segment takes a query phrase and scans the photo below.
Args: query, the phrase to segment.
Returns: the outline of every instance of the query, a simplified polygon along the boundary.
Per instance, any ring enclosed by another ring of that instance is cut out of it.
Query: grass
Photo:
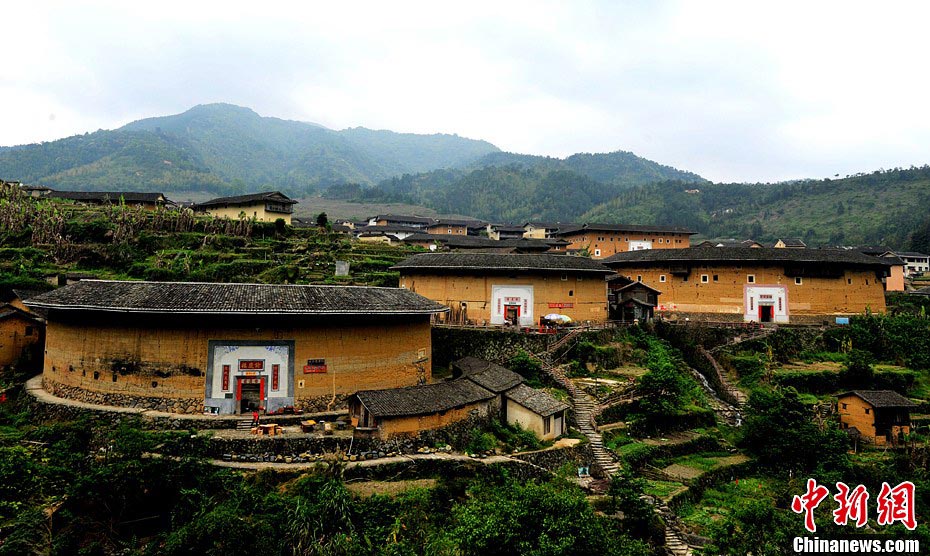
[[[686,488],[684,484],[680,482],[651,480],[647,480],[646,485],[643,489],[644,493],[661,499],[667,499]]]
[[[760,478],[749,478],[721,484],[716,487],[706,489],[700,499],[683,505],[678,512],[679,517],[688,524],[696,526],[699,530],[724,517],[734,508],[744,502],[770,496],[771,488],[768,480]]]
[[[704,472],[708,472],[720,464],[720,459],[734,455],[726,452],[707,452],[701,453],[691,454],[673,459],[670,463],[698,469]]]

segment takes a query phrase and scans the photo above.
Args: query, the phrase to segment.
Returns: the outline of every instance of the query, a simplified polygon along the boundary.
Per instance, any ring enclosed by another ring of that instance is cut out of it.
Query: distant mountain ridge
[[[463,167],[442,169],[418,174],[408,174],[383,181],[371,190],[356,193],[369,199],[375,198],[421,204],[442,212],[457,212],[495,221],[559,220],[564,221],[577,218],[594,206],[606,202],[632,187],[671,180],[697,184],[708,183],[702,177],[645,159],[628,152],[619,151],[599,154],[579,153],[563,159],[501,152],[490,153]],[[342,194],[340,187],[326,194],[336,196]]]
[[[104,130],[45,143],[0,149],[0,177],[55,187],[88,190],[132,189],[173,191],[204,190],[222,194],[262,188],[282,189],[298,195],[309,194],[337,183],[373,184],[395,175],[466,164],[499,149],[490,143],[446,134],[420,135],[357,128],[335,131],[316,124],[260,116],[250,109],[228,104],[197,105],[181,114],[139,120],[115,130]]]

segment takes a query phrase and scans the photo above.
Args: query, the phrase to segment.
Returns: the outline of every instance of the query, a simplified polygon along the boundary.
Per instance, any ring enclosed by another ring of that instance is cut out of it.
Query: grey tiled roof
[[[572,235],[589,231],[595,232],[600,231],[613,232],[650,233],[676,233],[692,235],[697,234],[684,227],[670,226],[640,225],[612,224],[590,223],[578,226],[559,228],[558,235]]]
[[[620,267],[630,263],[690,263],[713,262],[725,263],[730,262],[841,264],[871,267],[885,267],[883,263],[876,258],[851,250],[825,249],[791,249],[735,247],[724,249],[708,247],[677,249],[651,249],[618,253],[601,261],[608,266]]]
[[[521,384],[506,392],[505,396],[532,411],[544,417],[568,409],[568,405],[557,400],[547,393],[543,391],[532,388],[523,384]]]
[[[25,303],[30,307],[65,310],[93,310],[148,313],[253,314],[429,314],[447,311],[444,306],[405,289],[393,288],[348,286],[321,286],[170,282],[147,282],[82,280],[59,289],[28,299]]]
[[[119,203],[121,198],[127,203],[155,203],[167,201],[162,193],[134,192],[107,191],[103,192],[75,191],[56,191],[54,190],[49,193],[49,197],[69,200],[91,202],[102,202]]]
[[[391,268],[397,270],[495,270],[556,272],[567,271],[612,274],[611,270],[597,261],[588,258],[556,254],[503,254],[481,253],[428,253],[414,255]]]
[[[848,395],[856,395],[874,407],[879,408],[885,407],[890,408],[900,408],[917,407],[918,405],[907,398],[891,390],[855,390],[838,395],[841,397]]]
[[[451,364],[462,371],[464,377],[492,392],[497,393],[506,391],[523,382],[523,377],[517,373],[497,364],[484,360],[469,356],[456,361]]]
[[[375,417],[415,416],[439,412],[495,398],[495,394],[468,380],[458,379],[455,380],[430,384],[383,390],[369,390],[356,392],[356,396]]]
[[[229,204],[240,204],[264,201],[286,204],[297,204],[297,201],[289,198],[282,193],[277,191],[265,192],[235,196],[215,198],[195,205],[197,207],[204,207]]]

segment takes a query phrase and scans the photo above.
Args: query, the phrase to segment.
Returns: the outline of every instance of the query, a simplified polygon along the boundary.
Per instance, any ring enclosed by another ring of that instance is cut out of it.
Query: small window
[[[843,410],[847,409],[847,405],[846,403],[842,403],[841,405]]]
[[[747,282],[750,283],[755,283],[755,276],[753,275],[747,275]]]
[[[795,285],[802,285],[803,282],[802,277],[795,277]]]
[[[686,275],[685,274],[682,278],[682,282],[687,282],[688,280],[688,276]]]
[[[659,281],[663,283],[666,282],[666,275],[660,275],[659,280]]]
[[[32,336],[33,334],[33,327],[31,326],[26,326],[25,329],[25,335],[28,336]]]
[[[719,280],[719,275],[715,275],[717,274],[713,275],[713,282],[718,282]]]
[[[701,283],[708,283],[709,281],[709,276],[706,274],[702,274],[701,277]]]
[[[850,285],[852,284],[852,279],[850,278],[847,279],[847,284]]]
[[[573,296],[573,290],[569,290],[568,294],[570,298],[571,297]]]
[[[865,282],[866,285],[869,285],[869,279],[866,279]]]
[[[601,253],[600,249],[595,249],[594,254],[596,256],[600,256],[601,254]]]
[[[563,281],[567,281],[568,279],[568,275],[566,274],[562,274],[560,278],[562,282]]]
[[[550,434],[551,430],[551,416],[547,417],[545,417],[543,421],[544,423],[544,434]]]
[[[870,408],[865,408],[865,412],[866,414],[870,414]]]
[[[637,275],[637,282],[642,282],[642,277],[641,275]]]

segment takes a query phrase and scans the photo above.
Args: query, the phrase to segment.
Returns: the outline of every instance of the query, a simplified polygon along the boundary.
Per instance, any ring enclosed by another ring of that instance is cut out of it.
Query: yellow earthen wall
[[[551,425],[549,434],[544,434],[544,418],[511,399],[507,399],[506,415],[508,423],[513,424],[519,424],[522,428],[534,432],[541,440],[548,440],[556,438],[565,432],[558,427],[564,428],[565,424],[565,418],[559,419],[559,423],[556,422],[556,416],[562,413],[551,416]]]
[[[884,313],[886,309],[883,284],[873,271],[847,270],[842,278],[825,278],[803,277],[801,285],[795,285],[795,278],[784,276],[783,267],[693,266],[686,282],[678,275],[673,275],[668,267],[640,267],[624,266],[615,268],[617,273],[635,280],[641,276],[644,283],[661,291],[658,303],[672,313],[714,313],[742,315],[744,310],[744,286],[784,286],[787,292],[789,317],[815,315],[847,315],[864,313],[867,309],[877,313]],[[701,283],[701,274],[708,274],[709,283]],[[754,284],[748,284],[747,275],[755,276]],[[715,274],[719,277],[717,282],[712,282]]]
[[[885,286],[886,291],[905,291],[904,265],[895,265],[890,267],[890,276],[886,277]]]
[[[677,249],[690,247],[690,235],[670,232],[660,233],[645,233],[602,231],[586,231],[582,233],[562,236],[565,240],[572,243],[567,248],[573,250],[587,248],[592,258],[601,259],[608,257],[617,253],[629,251],[630,241],[652,241],[652,249]],[[600,255],[595,255],[596,249],[600,249]]]
[[[470,418],[487,416],[489,409],[489,401],[483,401],[446,411],[427,415],[407,417],[396,417],[379,419],[378,426],[382,438],[386,439],[396,435],[414,435],[423,430],[435,430]],[[473,416],[472,412],[476,410],[477,414]]]
[[[567,279],[563,281],[560,274],[500,276],[443,275],[414,274],[401,271],[400,286],[457,310],[463,302],[467,303],[467,315],[469,320],[491,322],[492,285],[533,285],[534,317],[537,321],[546,314],[553,313],[565,314],[577,321],[591,321],[600,322],[607,319],[607,286],[603,275],[594,273],[585,275],[566,273]],[[548,303],[572,303],[574,308],[550,308]]]
[[[11,365],[20,357],[24,349],[38,341],[40,337],[40,331],[36,323],[17,316],[11,316],[0,320],[0,367]],[[32,329],[32,334],[27,337],[26,332],[27,327]]]
[[[427,228],[427,233],[435,235],[467,235],[468,231],[465,226],[431,226]]]
[[[178,370],[180,365],[206,372],[209,340],[295,340],[295,400],[332,396],[334,387],[337,395],[346,395],[365,389],[380,389],[416,385],[420,379],[430,380],[431,337],[428,316],[417,322],[316,326],[293,329],[185,329],[91,326],[48,322],[44,380],[92,391],[149,397],[204,399],[205,376],[191,376]],[[138,361],[147,371],[117,376],[116,382],[111,381],[115,361]],[[325,359],[328,373],[304,374],[303,367],[308,359]],[[166,378],[153,374],[156,369],[171,373]],[[413,362],[424,358],[428,359],[417,366]]]
[[[244,205],[224,207],[207,207],[207,213],[216,218],[223,218],[227,217],[233,220],[238,220],[243,212],[247,219],[255,218],[257,220],[263,222],[273,222],[279,218],[283,219],[290,226],[292,213],[283,213],[266,211],[264,202],[252,205]]]

